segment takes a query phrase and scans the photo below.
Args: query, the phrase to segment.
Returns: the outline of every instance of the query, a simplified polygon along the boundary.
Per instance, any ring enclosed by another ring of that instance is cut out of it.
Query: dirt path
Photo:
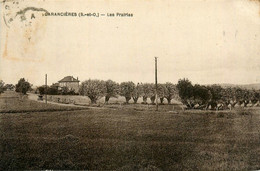
[[[80,105],[70,104],[57,103],[55,102],[49,101],[46,103],[51,104],[63,106],[76,107],[81,108],[96,109],[111,109],[103,106],[99,107],[89,106]],[[43,100],[38,100],[38,96],[37,94],[29,93],[28,94],[28,99],[31,100],[36,101],[41,103],[45,103],[45,101]]]
[[[77,107],[84,108],[97,108],[95,107],[85,106],[81,105],[67,104],[58,103],[50,101],[49,101],[46,103],[53,104],[63,106]],[[28,99],[31,100],[36,101],[41,103],[45,103],[45,101],[43,100],[38,100],[38,96],[37,94],[29,93],[28,94]]]

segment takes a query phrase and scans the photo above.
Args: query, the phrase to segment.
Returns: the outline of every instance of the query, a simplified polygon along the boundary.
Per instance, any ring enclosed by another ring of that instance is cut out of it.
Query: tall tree
[[[80,94],[86,96],[90,98],[92,104],[94,104],[98,101],[97,100],[105,96],[106,94],[106,86],[104,81],[100,80],[92,80],[90,79],[83,82],[82,83],[79,90]]]
[[[177,87],[179,95],[179,96],[181,99],[182,103],[186,105],[188,108],[192,108],[194,107],[194,103],[191,101],[194,99],[193,94],[193,86],[191,82],[187,79],[183,78],[185,79],[180,79],[178,82]]]

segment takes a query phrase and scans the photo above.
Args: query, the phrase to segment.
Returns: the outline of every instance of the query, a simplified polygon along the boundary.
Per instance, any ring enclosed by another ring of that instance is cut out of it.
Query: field
[[[17,94],[9,92],[9,94],[4,93],[0,97],[0,134],[1,138],[0,145],[0,170],[37,169],[73,169],[96,170],[253,170],[260,169],[260,108],[252,108],[238,109],[231,111],[187,111],[177,110],[173,111],[161,110],[157,112],[143,108],[137,105],[128,105],[116,108],[80,108],[60,106],[35,102],[22,97],[16,98]],[[7,114],[8,110],[15,111]]]

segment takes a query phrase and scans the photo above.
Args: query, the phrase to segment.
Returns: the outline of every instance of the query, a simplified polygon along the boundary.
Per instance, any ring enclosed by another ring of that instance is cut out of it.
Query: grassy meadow
[[[108,170],[253,170],[260,169],[260,108],[248,108],[229,111],[203,111],[199,110],[183,111],[175,107],[172,112],[172,106],[164,105],[159,107],[159,112],[155,112],[152,108],[146,109],[146,105],[126,105],[122,107],[108,108],[79,108],[59,106],[32,101],[25,97],[14,97],[18,94],[9,92],[9,94],[4,93],[0,97],[0,170],[14,170],[59,169]],[[7,114],[9,109],[16,112]]]

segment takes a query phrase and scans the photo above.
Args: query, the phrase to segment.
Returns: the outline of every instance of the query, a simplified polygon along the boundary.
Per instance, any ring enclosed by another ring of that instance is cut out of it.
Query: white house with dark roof
[[[72,76],[67,76],[65,77],[59,81],[58,82],[60,88],[66,87],[70,90],[74,90],[76,94],[77,93],[79,92],[79,84],[80,80],[79,82],[78,78],[76,79]]]

